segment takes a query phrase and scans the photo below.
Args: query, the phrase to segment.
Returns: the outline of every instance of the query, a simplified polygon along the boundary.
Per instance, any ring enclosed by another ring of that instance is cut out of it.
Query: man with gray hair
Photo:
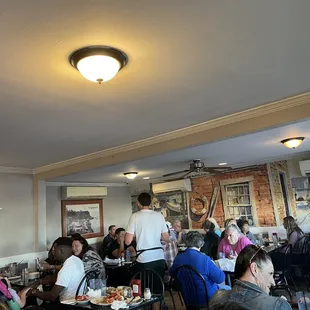
[[[225,281],[225,275],[223,271],[217,267],[210,257],[200,252],[201,247],[205,244],[202,235],[197,231],[191,231],[186,234],[185,240],[185,244],[187,248],[184,253],[176,257],[172,266],[170,269],[170,275],[175,278],[176,274],[176,270],[178,266],[184,265],[188,265],[194,268],[202,275],[206,282],[208,294],[209,301],[211,298],[218,289],[229,289],[231,288],[225,285],[219,285]],[[199,303],[204,305],[205,297],[205,289],[202,283],[199,279],[195,279],[194,282],[197,282],[195,286],[199,296]],[[186,279],[178,278],[184,297],[185,301],[191,297],[186,295]]]
[[[184,243],[185,235],[184,230],[182,230],[181,221],[177,220],[175,220],[172,226],[173,230],[171,230],[171,234],[174,240],[179,244]]]

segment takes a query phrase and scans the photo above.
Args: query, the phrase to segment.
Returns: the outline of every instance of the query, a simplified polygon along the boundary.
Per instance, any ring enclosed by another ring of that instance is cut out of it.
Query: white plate
[[[86,300],[82,301],[76,301],[76,303],[80,305],[84,305],[88,303],[89,303],[90,300]]]
[[[118,263],[118,259],[106,259],[102,262],[108,265],[117,265]]]
[[[131,306],[135,306],[141,304],[143,302],[143,298],[142,298],[137,302],[132,302],[130,304],[130,302],[126,304],[130,307]]]
[[[107,303],[103,303],[99,301],[103,299],[103,297],[97,297],[92,299],[90,301],[91,305],[92,304],[100,306],[108,306],[112,304]]]
[[[129,307],[134,306],[136,306],[142,303],[143,302],[143,298],[141,301],[133,303],[128,304]]]
[[[70,298],[72,299],[69,299],[61,301],[62,304],[72,305],[76,304],[76,300],[74,298]]]

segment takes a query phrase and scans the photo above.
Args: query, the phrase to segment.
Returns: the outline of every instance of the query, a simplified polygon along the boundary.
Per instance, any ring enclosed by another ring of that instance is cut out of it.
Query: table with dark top
[[[63,310],[72,310],[93,309],[100,309],[104,310],[111,309],[111,305],[105,306],[101,306],[93,305],[89,303],[85,305],[80,305],[78,304],[74,305],[56,304],[49,304],[43,307],[45,308],[43,309],[50,310],[58,309]],[[149,300],[145,301],[137,305],[130,306],[128,309],[130,310],[139,309],[143,309],[148,307],[155,303],[160,301],[163,300],[163,297],[153,297]]]

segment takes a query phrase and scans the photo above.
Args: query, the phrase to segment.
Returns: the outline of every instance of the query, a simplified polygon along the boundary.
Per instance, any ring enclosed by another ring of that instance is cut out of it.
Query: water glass
[[[223,252],[219,252],[219,259],[221,259],[225,258],[225,253]]]

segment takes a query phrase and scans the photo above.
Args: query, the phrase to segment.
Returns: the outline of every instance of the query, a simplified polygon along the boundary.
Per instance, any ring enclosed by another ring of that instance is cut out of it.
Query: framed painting
[[[104,236],[103,223],[103,204],[101,199],[96,200],[62,200],[62,236],[66,237],[78,232],[80,234],[85,238],[89,238]]]

